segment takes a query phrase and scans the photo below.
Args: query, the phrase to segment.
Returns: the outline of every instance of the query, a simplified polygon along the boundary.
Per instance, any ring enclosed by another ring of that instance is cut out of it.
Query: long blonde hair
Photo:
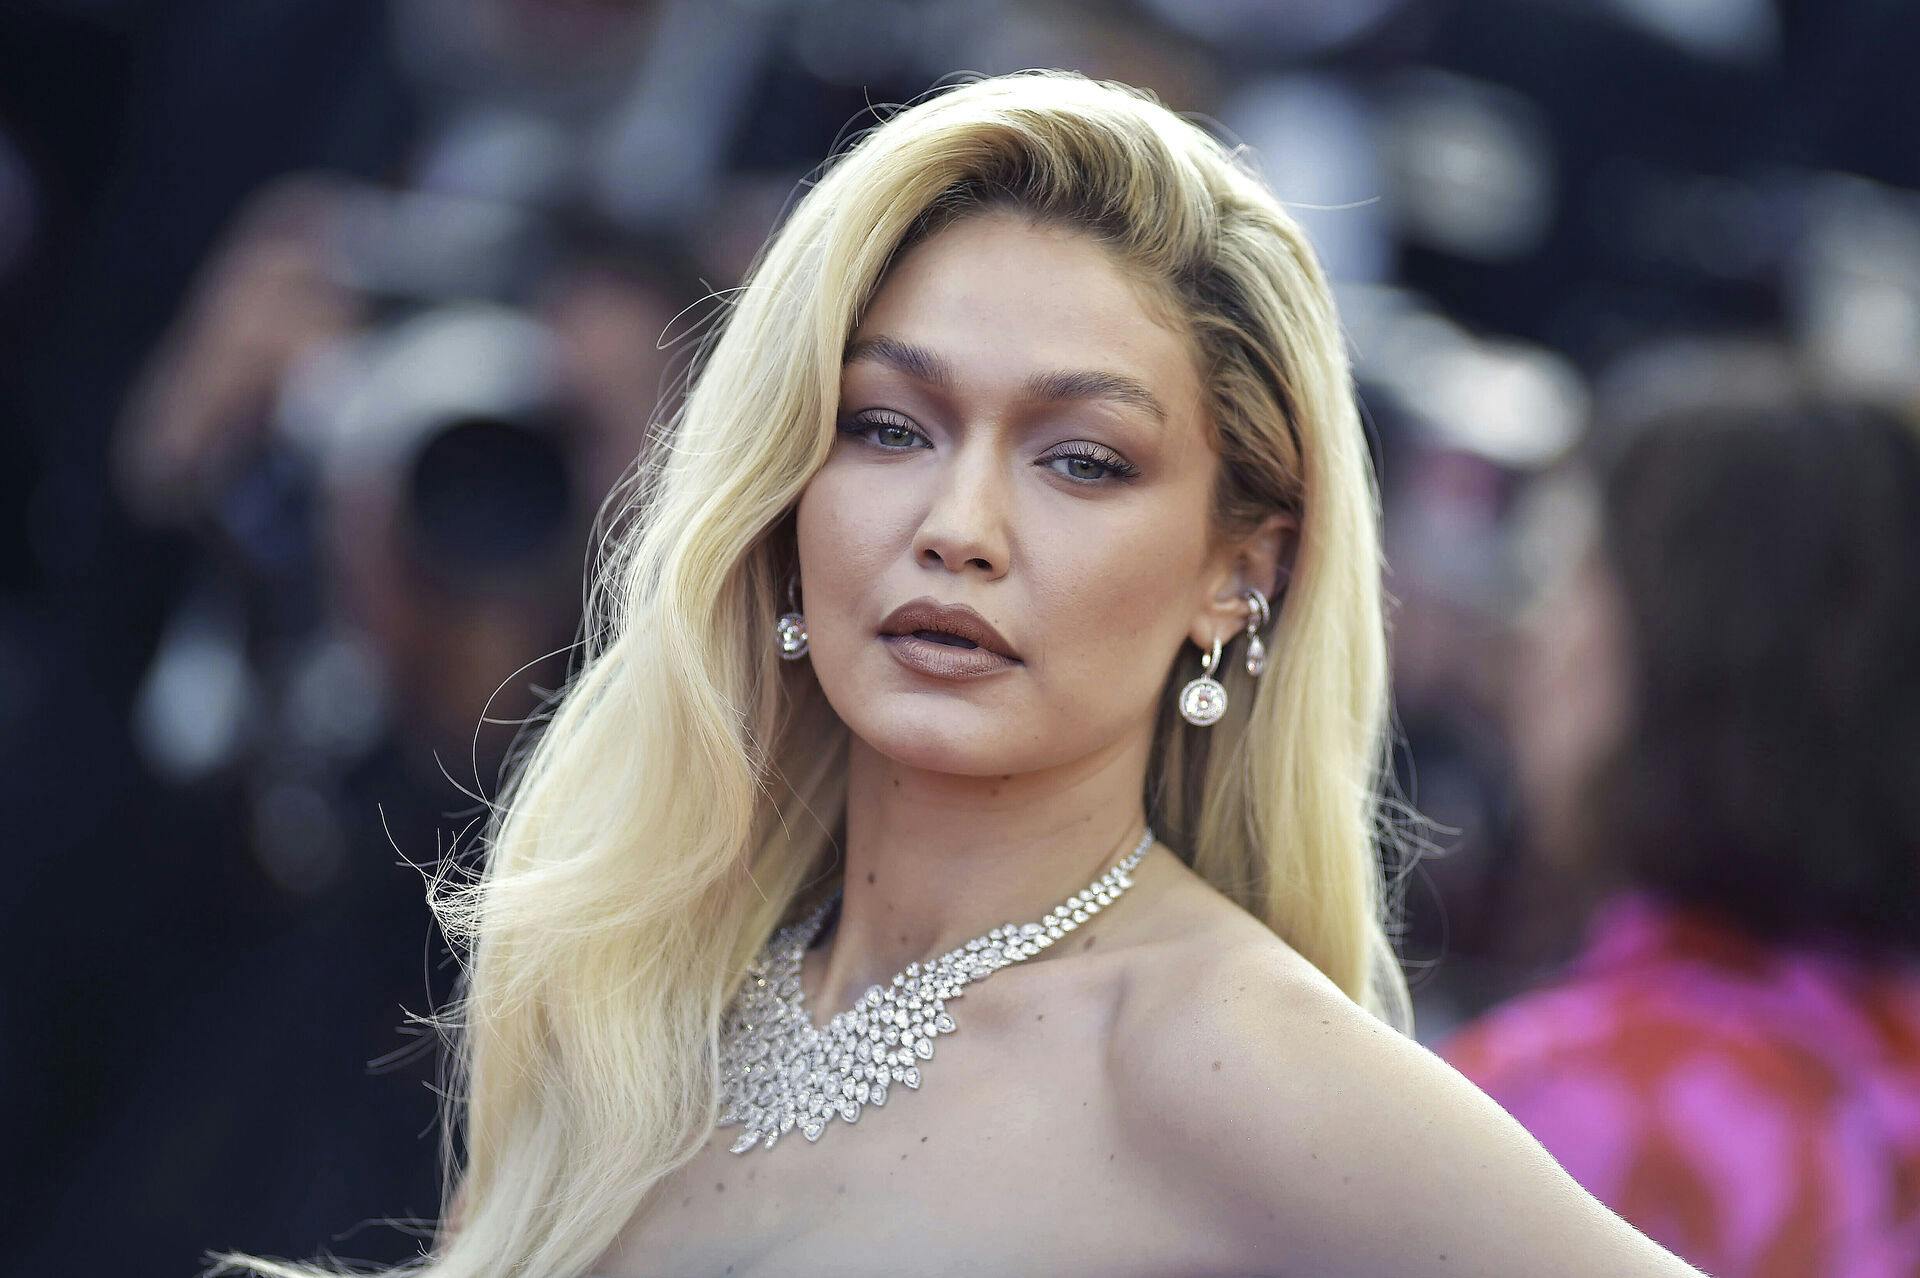
[[[1384,852],[1398,845],[1387,811],[1389,722],[1378,498],[1328,284],[1301,230],[1236,151],[1140,90],[1063,71],[961,79],[902,109],[830,160],[756,258],[729,312],[703,345],[690,390],[618,500],[624,516],[592,572],[577,663],[543,730],[529,736],[489,817],[481,872],[433,874],[430,902],[465,963],[459,992],[440,1022],[454,1043],[442,1147],[448,1183],[462,1186],[461,1223],[429,1255],[394,1272],[446,1278],[585,1273],[656,1184],[696,1154],[717,1116],[719,1024],[745,966],[791,909],[834,887],[848,734],[805,664],[779,661],[772,637],[794,551],[790,512],[831,446],[844,344],[901,248],[974,208],[999,201],[1084,229],[1175,308],[1201,354],[1222,468],[1213,511],[1218,529],[1244,529],[1278,508],[1300,514],[1301,544],[1274,621],[1271,668],[1260,680],[1229,670],[1229,717],[1208,730],[1190,729],[1170,710],[1187,661],[1171,667],[1144,800],[1156,832],[1197,870],[1382,1020],[1411,1034],[1407,986],[1391,943],[1398,895]],[[337,1271],[230,1254],[217,1259],[291,1278]]]

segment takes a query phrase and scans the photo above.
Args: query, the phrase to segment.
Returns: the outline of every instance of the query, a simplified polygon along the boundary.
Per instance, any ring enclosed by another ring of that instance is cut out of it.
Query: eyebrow
[[[1104,399],[1143,410],[1163,427],[1169,414],[1146,384],[1133,376],[1102,370],[1051,370],[1030,374],[1020,386],[1025,398],[1046,402]],[[842,366],[862,360],[887,366],[930,386],[952,391],[958,380],[950,364],[926,348],[884,335],[852,341],[846,349]]]

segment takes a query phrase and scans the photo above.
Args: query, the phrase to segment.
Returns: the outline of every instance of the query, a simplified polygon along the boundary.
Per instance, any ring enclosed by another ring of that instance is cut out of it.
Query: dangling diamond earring
[[[1249,605],[1246,634],[1248,639],[1245,666],[1249,675],[1258,677],[1266,667],[1267,652],[1258,632],[1270,622],[1271,614],[1267,598],[1256,588],[1249,588],[1245,592]]]
[[[796,660],[806,655],[810,649],[804,616],[800,611],[797,597],[798,575],[797,569],[789,578],[788,589],[789,611],[776,620],[776,635],[779,654],[783,660]]]
[[[1227,705],[1226,689],[1211,676],[1220,661],[1222,645],[1217,634],[1213,641],[1211,653],[1202,655],[1203,668],[1201,676],[1187,683],[1180,694],[1179,704],[1180,712],[1187,721],[1197,726],[1211,726],[1224,715]]]

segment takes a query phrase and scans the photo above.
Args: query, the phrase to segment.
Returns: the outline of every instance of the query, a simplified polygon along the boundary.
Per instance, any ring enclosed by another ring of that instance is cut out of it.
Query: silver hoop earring
[[[1245,661],[1245,666],[1249,675],[1257,677],[1265,670],[1267,659],[1266,648],[1258,632],[1269,624],[1271,617],[1270,607],[1264,594],[1256,588],[1249,587],[1245,592],[1249,605],[1246,634],[1248,639]]]
[[[1203,674],[1185,685],[1180,695],[1179,706],[1183,718],[1197,726],[1211,726],[1224,715],[1227,705],[1226,689],[1211,674],[1219,665],[1222,647],[1221,641],[1216,634],[1210,653],[1202,654]]]
[[[789,578],[788,591],[789,611],[779,617],[776,622],[776,639],[780,657],[785,660],[796,660],[806,655],[810,649],[804,616],[800,611],[797,597],[798,575],[797,569]]]

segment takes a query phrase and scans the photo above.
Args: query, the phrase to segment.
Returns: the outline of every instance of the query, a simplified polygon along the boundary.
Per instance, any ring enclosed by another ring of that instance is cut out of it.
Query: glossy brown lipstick
[[[925,595],[894,609],[881,624],[878,635],[895,657],[911,669],[941,678],[973,678],[1015,668],[1022,664],[1011,644],[979,613],[963,605],[946,604]]]

